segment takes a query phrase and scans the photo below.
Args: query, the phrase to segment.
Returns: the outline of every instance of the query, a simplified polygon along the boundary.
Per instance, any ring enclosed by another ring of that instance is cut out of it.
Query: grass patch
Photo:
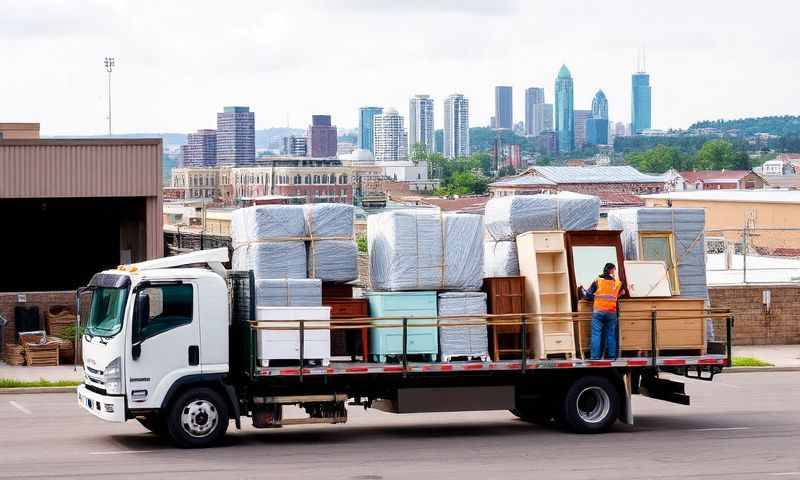
[[[14,379],[0,378],[0,389],[5,388],[14,388],[37,387],[64,387],[77,386],[82,382],[74,380],[65,380],[51,381],[43,379],[29,381],[27,380],[18,380]]]
[[[764,361],[754,357],[733,357],[733,367],[771,367],[775,365]]]

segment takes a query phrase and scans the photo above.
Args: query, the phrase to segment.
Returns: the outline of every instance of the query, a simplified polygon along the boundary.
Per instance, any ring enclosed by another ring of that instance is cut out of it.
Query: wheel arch
[[[236,392],[232,385],[224,382],[226,375],[222,373],[211,373],[209,374],[197,374],[185,376],[180,378],[171,385],[161,404],[162,411],[168,408],[175,399],[188,390],[195,388],[209,388],[215,391],[224,399],[229,410],[236,424],[237,429],[241,429],[241,424],[239,403]]]

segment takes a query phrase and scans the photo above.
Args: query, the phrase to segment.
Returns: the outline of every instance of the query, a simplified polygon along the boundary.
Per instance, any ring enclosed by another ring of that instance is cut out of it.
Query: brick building
[[[751,170],[710,170],[708,171],[690,171],[680,172],[680,176],[683,178],[686,190],[752,189],[763,189],[767,184],[765,179]]]
[[[566,191],[601,196],[610,193],[634,195],[663,192],[665,187],[665,180],[663,176],[643,174],[631,166],[592,166],[578,167],[556,166],[539,166],[530,168],[520,175],[499,180],[489,185],[490,195],[495,196],[502,196]]]

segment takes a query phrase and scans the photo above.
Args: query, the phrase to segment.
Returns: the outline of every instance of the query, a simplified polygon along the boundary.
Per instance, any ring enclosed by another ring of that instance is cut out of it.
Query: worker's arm
[[[583,299],[590,301],[594,301],[594,294],[596,293],[597,287],[597,282],[595,281],[589,286],[591,287],[587,290],[583,290]]]

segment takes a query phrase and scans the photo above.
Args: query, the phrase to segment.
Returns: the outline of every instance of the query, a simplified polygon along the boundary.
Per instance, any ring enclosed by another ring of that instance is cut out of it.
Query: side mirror
[[[141,353],[141,344],[142,330],[147,324],[149,320],[149,312],[150,302],[149,295],[143,292],[137,294],[134,307],[132,331],[132,357],[134,360],[138,359]]]

